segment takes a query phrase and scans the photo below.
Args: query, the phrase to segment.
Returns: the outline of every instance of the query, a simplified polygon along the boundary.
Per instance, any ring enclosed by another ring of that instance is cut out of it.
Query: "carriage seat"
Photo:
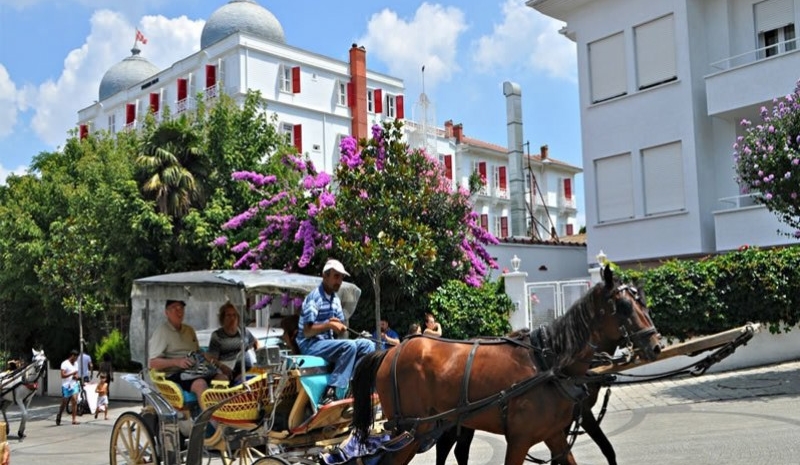
[[[163,397],[167,400],[170,405],[177,410],[189,410],[193,405],[197,405],[198,401],[197,396],[193,393],[188,391],[184,391],[178,384],[170,380],[166,379],[166,373],[152,369],[149,372],[150,379]]]

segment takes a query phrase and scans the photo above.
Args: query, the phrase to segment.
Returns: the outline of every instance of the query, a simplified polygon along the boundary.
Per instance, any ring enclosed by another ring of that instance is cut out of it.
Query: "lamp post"
[[[513,272],[518,272],[521,263],[521,259],[515,254],[511,260],[511,264]]]
[[[597,262],[601,267],[606,265],[607,261],[607,256],[603,251],[602,248],[596,256]]]

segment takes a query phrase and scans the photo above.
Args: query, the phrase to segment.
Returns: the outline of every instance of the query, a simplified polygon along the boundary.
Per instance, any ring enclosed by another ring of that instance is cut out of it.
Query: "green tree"
[[[505,291],[503,278],[493,282],[486,282],[479,287],[469,286],[460,281],[452,280],[442,285],[431,295],[430,304],[430,311],[442,325],[444,334],[449,338],[460,339],[467,339],[480,336],[501,336],[510,332],[509,315],[513,307],[513,303]]]

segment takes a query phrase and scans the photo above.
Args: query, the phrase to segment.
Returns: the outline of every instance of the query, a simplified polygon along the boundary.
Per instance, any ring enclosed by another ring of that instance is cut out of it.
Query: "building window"
[[[386,99],[386,113],[387,117],[394,118],[396,117],[396,100],[394,95],[387,94]]]
[[[598,219],[599,223],[624,219],[634,218],[633,193],[633,179],[631,157],[630,153],[595,160],[594,164],[596,181],[596,194]]]
[[[347,82],[337,81],[337,104],[343,106],[347,106]]]
[[[375,112],[375,100],[374,102],[375,95],[373,90],[371,89],[367,89],[367,110],[370,114]]]
[[[280,133],[284,135],[288,143],[293,146],[297,149],[298,153],[302,153],[302,125],[283,122],[285,123],[281,123],[280,129]]]
[[[623,32],[588,44],[589,54],[590,82],[592,103],[597,103],[627,94],[627,78],[625,58],[625,46]]]
[[[292,68],[283,64],[280,69],[280,80],[279,84],[281,92],[292,92]]]
[[[754,5],[754,12],[756,28],[758,35],[758,47],[761,51],[760,55],[762,58],[769,57],[796,49],[794,22],[793,0],[767,0]]]
[[[116,132],[116,115],[111,113],[108,117],[108,129],[111,134],[115,134]]]
[[[650,215],[681,210],[685,210],[684,174],[681,143],[677,142],[669,144],[642,150],[642,160],[645,215]]]
[[[674,17],[669,15],[641,25],[634,28],[634,32],[636,52],[636,68],[639,90],[644,89],[677,79],[674,31]]]

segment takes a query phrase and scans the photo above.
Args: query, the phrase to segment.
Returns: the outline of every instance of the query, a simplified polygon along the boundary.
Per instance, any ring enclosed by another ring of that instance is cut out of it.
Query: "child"
[[[98,395],[96,411],[95,412],[95,419],[97,419],[99,412],[102,411],[104,412],[104,419],[107,420],[108,418],[108,389],[107,376],[105,373],[101,373],[99,382],[96,388],[96,391]]]

